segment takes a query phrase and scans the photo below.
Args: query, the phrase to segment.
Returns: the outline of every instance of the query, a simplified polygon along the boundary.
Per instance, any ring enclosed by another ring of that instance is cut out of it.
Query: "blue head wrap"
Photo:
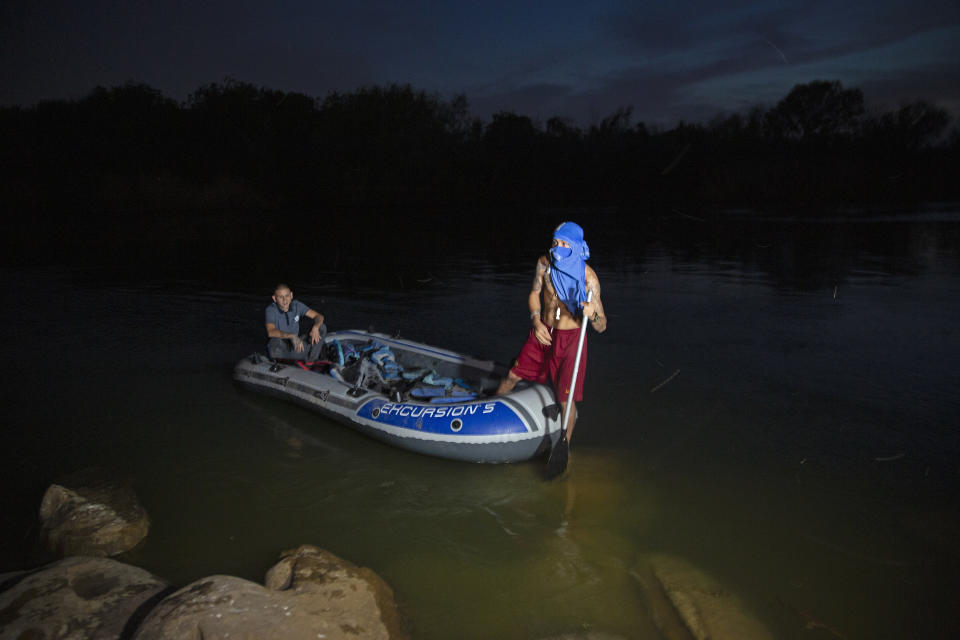
[[[570,249],[563,247],[553,247],[550,252],[551,266],[550,274],[552,283],[557,295],[571,313],[575,315],[579,308],[579,303],[587,301],[587,295],[585,281],[585,262],[590,256],[589,247],[584,240],[582,227],[572,222],[564,222],[556,228],[553,237],[565,241],[570,244]]]

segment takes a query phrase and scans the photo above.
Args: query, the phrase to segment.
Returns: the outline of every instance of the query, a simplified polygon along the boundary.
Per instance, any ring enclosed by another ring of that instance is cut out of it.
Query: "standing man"
[[[326,329],[323,315],[294,299],[290,287],[282,283],[277,285],[272,298],[273,302],[265,309],[265,318],[268,341],[267,350],[270,357],[274,359],[288,359],[312,361],[319,360]],[[314,321],[308,335],[300,331],[300,322],[305,317]],[[305,344],[309,339],[309,348]]]
[[[607,321],[600,295],[600,283],[593,269],[585,263],[590,253],[581,227],[573,222],[563,222],[554,232],[549,256],[541,256],[537,263],[532,288],[528,297],[528,309],[532,323],[532,329],[515,363],[499,386],[497,394],[510,392],[521,379],[541,383],[552,380],[558,403],[565,407],[570,391],[569,387],[575,362],[581,324],[585,317],[597,332],[602,333],[607,329]],[[571,441],[577,414],[576,403],[582,401],[582,390],[587,358],[587,342],[585,338],[571,407],[572,415],[566,436]],[[592,293],[591,301],[587,302],[588,292]],[[582,308],[582,316],[575,313]]]

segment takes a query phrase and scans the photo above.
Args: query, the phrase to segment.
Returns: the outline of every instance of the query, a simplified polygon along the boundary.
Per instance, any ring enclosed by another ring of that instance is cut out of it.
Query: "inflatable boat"
[[[327,334],[322,352],[325,359],[317,362],[277,361],[258,353],[239,360],[232,376],[243,387],[300,404],[384,442],[418,453],[476,463],[507,463],[528,460],[548,453],[560,435],[561,410],[550,387],[521,381],[509,395],[493,396],[506,367],[429,345],[379,333],[351,330]]]

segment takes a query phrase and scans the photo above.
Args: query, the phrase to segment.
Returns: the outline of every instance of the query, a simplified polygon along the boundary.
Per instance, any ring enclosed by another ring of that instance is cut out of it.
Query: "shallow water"
[[[95,464],[129,476],[154,523],[147,541],[123,558],[180,585],[209,574],[233,574],[259,581],[281,550],[310,542],[376,571],[393,586],[418,638],[533,638],[590,630],[634,638],[660,638],[637,577],[655,556],[677,557],[713,577],[777,638],[948,637],[958,632],[960,515],[957,509],[960,389],[960,216],[940,212],[936,218],[826,219],[797,228],[795,221],[752,221],[720,237],[696,228],[652,231],[640,247],[591,243],[611,324],[605,335],[591,334],[587,389],[566,476],[545,482],[538,463],[484,467],[424,457],[391,448],[300,408],[241,391],[230,381],[233,362],[262,346],[262,311],[270,291],[221,281],[151,280],[73,269],[3,271],[6,436],[1,459],[6,523],[0,544],[0,572],[41,562],[34,515],[45,487],[60,474]],[[525,300],[536,252],[527,256],[469,255],[378,269],[375,276],[327,272],[293,284],[297,297],[325,312],[331,328],[373,327],[503,362],[513,358],[527,331]]]

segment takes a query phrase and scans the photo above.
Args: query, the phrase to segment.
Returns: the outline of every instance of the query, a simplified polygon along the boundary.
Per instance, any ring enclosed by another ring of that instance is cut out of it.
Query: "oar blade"
[[[547,479],[552,479],[562,474],[567,468],[569,456],[569,445],[567,440],[565,431],[561,431],[561,435],[559,439],[552,449],[546,465],[545,474]]]

